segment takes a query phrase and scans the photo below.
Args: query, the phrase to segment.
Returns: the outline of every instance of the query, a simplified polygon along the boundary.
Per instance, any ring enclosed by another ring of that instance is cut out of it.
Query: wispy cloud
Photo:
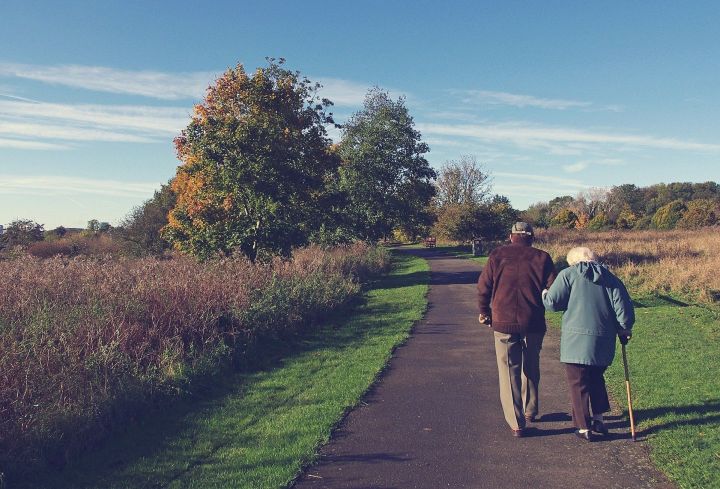
[[[586,162],[580,162],[572,164],[563,166],[563,168],[566,172],[571,173],[578,173],[584,170],[588,167],[588,163]]]
[[[580,101],[560,99],[542,98],[530,95],[520,94],[516,94],[505,92],[482,90],[467,90],[460,93],[464,96],[464,102],[469,103],[476,103],[492,105],[507,105],[520,108],[529,107],[558,110],[564,110],[569,108],[588,107],[593,103]]]
[[[341,106],[352,106],[350,107],[362,106],[366,94],[371,87],[367,85],[348,80],[333,78],[318,78],[317,80],[322,86],[320,93],[321,96],[330,100],[336,105]]]
[[[22,149],[48,150],[53,149],[68,149],[68,146],[60,147],[56,141],[92,141],[144,143],[167,140],[178,133],[188,122],[190,109],[177,107],[133,106],[93,105],[83,104],[75,105],[9,100],[0,100],[0,137],[5,137],[0,146]],[[57,140],[49,145],[46,140]]]
[[[106,130],[80,127],[72,127],[61,125],[15,122],[0,121],[0,135],[5,136],[24,138],[29,141],[35,141],[39,139],[49,139],[71,141],[92,141],[146,143],[153,142],[153,139],[139,135]]]
[[[488,105],[509,106],[519,108],[534,108],[556,110],[579,109],[597,111],[597,110],[618,112],[622,110],[622,107],[615,105],[599,106],[591,102],[566,99],[550,98],[538,97],[533,95],[512,93],[499,91],[481,90],[450,90],[451,94],[458,95],[462,98],[462,102],[468,104]]]
[[[593,132],[569,128],[536,125],[535,124],[517,123],[487,124],[441,124],[427,123],[417,125],[423,134],[462,137],[488,142],[508,143],[527,148],[533,147],[561,151],[566,150],[568,154],[585,150],[590,147],[611,145],[615,146],[637,148],[649,148],[706,152],[720,152],[720,144],[704,143],[671,138],[666,138],[642,135]]]
[[[19,193],[24,194],[36,192],[40,192],[44,195],[86,194],[111,195],[111,196],[137,198],[148,197],[161,185],[155,182],[132,182],[83,178],[52,175],[25,176],[15,175],[0,175],[0,191],[4,193]]]
[[[140,71],[123,70],[99,66],[66,65],[52,66],[6,63],[0,63],[0,77],[14,77],[94,91],[145,96],[164,100],[195,99],[202,97],[206,88],[216,79],[219,73],[202,71],[198,72],[168,73],[148,70]]]
[[[37,141],[33,141],[17,139],[0,138],[0,148],[30,150],[61,150],[70,149],[67,145]]]
[[[222,71],[172,72],[165,72],[142,70],[124,70],[101,66],[66,65],[50,66],[5,63],[0,63],[0,77],[14,77],[87,90],[149,97],[163,100],[200,99],[204,94],[206,89],[221,75]],[[322,96],[329,99],[339,106],[361,106],[370,85],[348,80],[329,77],[320,77],[314,79],[322,85],[320,92]],[[23,100],[23,98],[11,95],[6,97]]]
[[[546,200],[562,195],[574,195],[592,187],[579,180],[560,176],[531,174],[527,173],[503,172],[493,172],[494,180],[494,191],[504,195],[514,195],[513,205],[523,208],[527,206],[533,201]]]
[[[597,166],[619,166],[626,163],[621,159],[615,158],[598,158],[596,159],[579,161],[572,164],[564,165],[563,168],[566,172],[571,173],[578,173],[588,168],[591,168]]]
[[[0,93],[0,99],[5,98],[13,100],[17,100],[25,102],[35,103],[39,103],[39,101],[32,99],[27,98],[18,96],[8,93]]]
[[[81,104],[75,105],[34,102],[30,102],[0,101],[0,116],[28,119],[26,118],[49,119],[88,124],[105,128],[114,128],[129,129],[160,134],[175,134],[189,122],[191,108],[173,107],[110,105],[93,105]]]

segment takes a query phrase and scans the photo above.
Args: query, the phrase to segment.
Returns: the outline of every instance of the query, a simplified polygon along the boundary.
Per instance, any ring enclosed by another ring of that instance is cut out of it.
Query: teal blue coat
[[[547,311],[563,311],[561,338],[561,362],[597,366],[609,366],[612,362],[615,354],[616,336],[621,331],[630,331],[635,321],[634,308],[624,284],[605,267],[595,262],[582,262],[561,271],[543,299]]]

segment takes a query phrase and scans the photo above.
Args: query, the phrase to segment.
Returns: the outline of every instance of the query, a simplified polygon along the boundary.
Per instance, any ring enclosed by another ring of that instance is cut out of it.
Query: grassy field
[[[426,306],[428,267],[424,260],[396,254],[392,273],[374,285],[350,316],[330,320],[319,330],[283,346],[254,370],[220,379],[199,399],[177,403],[170,409],[142,420],[60,473],[44,474],[39,480],[27,481],[23,487],[71,488],[219,488],[237,487],[274,488],[286,486],[315,456],[317,447],[328,440],[332,429],[348,409],[354,406],[385,366],[393,349],[407,338],[412,324],[420,318]]]

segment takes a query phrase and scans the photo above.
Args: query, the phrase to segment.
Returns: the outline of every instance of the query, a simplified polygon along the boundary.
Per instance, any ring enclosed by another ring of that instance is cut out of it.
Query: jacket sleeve
[[[623,330],[630,331],[635,322],[635,316],[633,303],[626,288],[622,282],[618,278],[617,282],[617,286],[612,289],[611,299],[618,323],[619,329]]]
[[[494,283],[493,282],[493,276],[494,260],[492,255],[491,255],[482,271],[477,284],[479,313],[491,317],[491,306],[490,308]]]
[[[546,310],[554,312],[567,310],[571,287],[568,273],[563,273],[561,272],[553,282],[543,300]]]
[[[551,256],[547,255],[545,260],[543,273],[543,277],[545,281],[544,288],[549,289],[557,277],[557,273],[555,269],[555,266],[553,262]]]

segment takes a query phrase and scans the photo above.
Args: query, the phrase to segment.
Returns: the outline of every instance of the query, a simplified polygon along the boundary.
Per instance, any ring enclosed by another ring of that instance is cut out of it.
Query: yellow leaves
[[[181,168],[172,182],[171,187],[177,196],[177,206],[184,209],[190,217],[197,215],[205,209],[211,200],[201,197],[205,189],[206,181],[201,172],[191,174],[185,171]]]
[[[232,210],[234,202],[232,195],[228,195],[223,199],[222,208],[227,212],[228,212]]]

